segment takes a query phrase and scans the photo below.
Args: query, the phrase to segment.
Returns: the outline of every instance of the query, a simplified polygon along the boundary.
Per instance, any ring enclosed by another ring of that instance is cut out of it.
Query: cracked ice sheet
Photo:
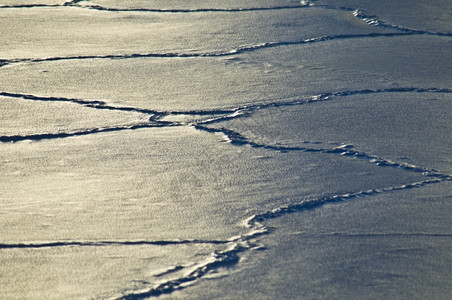
[[[294,152],[283,153],[245,147],[236,147],[222,141],[222,136],[201,132],[189,127],[173,128],[154,128],[61,139],[0,144],[0,160],[2,171],[0,178],[0,223],[2,244],[43,244],[51,242],[95,241],[120,241],[226,240],[248,230],[238,224],[253,214],[277,207],[284,203],[298,202],[302,198],[313,198],[326,195],[416,182],[426,177],[403,170],[380,167],[341,156]],[[190,265],[206,259],[208,253],[223,246],[183,245],[161,247],[124,245],[96,247],[44,247],[37,249],[0,249],[4,271],[12,276],[2,276],[2,284],[8,287],[7,294],[14,298],[19,295],[42,296],[55,295],[76,298],[82,290],[84,296],[102,297],[150,285],[140,281],[156,282],[152,276],[156,271],[178,265]],[[34,278],[46,278],[46,284],[39,284]]]
[[[247,230],[238,224],[253,214],[273,208],[281,203],[297,202],[304,198],[315,198],[321,195],[354,192],[415,182],[425,179],[422,175],[401,169],[378,167],[367,162],[337,155],[323,155],[293,151],[287,153],[244,147],[235,147],[222,141],[222,136],[201,132],[189,127],[177,128],[152,128],[36,142],[1,143],[0,160],[2,171],[0,177],[0,212],[2,216],[0,220],[2,242],[16,242],[71,240],[110,240],[227,239]]]
[[[452,93],[387,92],[381,93],[331,97],[326,101],[317,102],[296,106],[286,106],[272,107],[255,111],[244,117],[209,125],[214,128],[220,128],[225,127],[240,133],[251,140],[258,143],[278,145],[297,146],[305,146],[304,141],[316,141],[341,143],[353,145],[357,149],[366,153],[394,161],[403,162],[427,168],[432,168],[445,172],[451,173],[452,159],[451,155],[452,143]]]
[[[372,32],[388,32],[388,30],[373,28],[354,17],[351,12],[326,10],[318,8],[266,11],[255,11],[235,13],[214,12],[202,13],[178,14],[143,12],[111,12],[91,10],[73,7],[0,9],[0,33],[3,39],[0,49],[0,59],[37,58],[90,55],[118,55],[138,53],[195,53],[231,51],[239,47],[265,43],[265,42],[296,41],[319,36],[345,34],[364,34]]]
[[[452,210],[451,181],[407,191],[375,195],[336,204],[328,204],[320,208],[287,215],[266,221],[265,225],[275,228],[273,234],[257,239],[266,246],[266,251],[257,251],[242,259],[239,269],[231,270],[231,275],[218,281],[206,280],[189,289],[174,293],[171,297],[187,299],[368,299],[392,299],[396,298],[409,299],[447,299],[452,292],[450,273],[452,266],[451,252],[452,242],[452,225],[450,217]]]
[[[452,29],[450,23],[450,17],[452,13],[452,6],[449,0],[437,0],[433,1],[415,0],[397,0],[399,1],[383,0],[378,1],[370,0],[315,0],[311,2],[315,5],[326,5],[337,8],[346,7],[358,8],[371,15],[377,15],[379,19],[392,24],[407,28],[437,32],[452,33]]]
[[[136,245],[92,246],[80,247],[76,246],[56,247],[47,247],[36,249],[0,249],[0,273],[1,297],[5,299],[19,298],[24,299],[105,299],[120,296],[125,289],[140,289],[147,285],[159,282],[166,278],[162,276],[155,276],[175,266],[190,266],[209,257],[215,248],[211,245],[204,244],[202,245],[170,245],[162,246]]]
[[[36,134],[63,133],[78,132],[95,128],[103,128],[127,125],[140,124],[149,120],[149,115],[133,112],[101,110],[89,107],[84,107],[79,104],[74,103],[51,101],[35,101],[6,97],[0,97],[0,136],[23,136]]]
[[[306,96],[330,92],[369,89],[409,87],[424,88],[449,88],[452,84],[452,61],[450,51],[450,38],[415,35],[411,36],[373,37],[346,39],[336,38],[332,40],[308,44],[273,47],[226,57],[170,58],[101,59],[72,61],[51,61],[7,66],[0,69],[0,80],[4,91],[52,96],[66,96],[105,100],[111,103],[169,111],[200,109],[215,109],[254,103],[286,101]]]
[[[245,230],[237,224],[252,214],[304,196],[311,197],[324,194],[358,190],[416,181],[424,177],[401,170],[382,168],[341,157],[318,156],[306,153],[279,153],[221,143],[222,136],[200,132],[188,127],[178,128],[157,128],[43,141],[0,144],[1,168],[0,224],[2,244],[32,243],[37,244],[55,241],[115,241],[195,239],[227,239]],[[179,246],[151,247],[147,246],[87,247],[79,248],[75,246],[32,249],[1,249],[4,271],[12,276],[1,277],[8,289],[1,292],[14,297],[20,295],[40,296],[49,295],[77,297],[82,289],[84,296],[102,297],[142,286],[139,282],[134,285],[133,280],[156,281],[148,275],[160,269],[182,264],[189,265],[206,258],[206,253],[212,251],[212,244],[204,246],[182,246],[184,253]],[[38,284],[34,278],[46,278],[46,284]]]

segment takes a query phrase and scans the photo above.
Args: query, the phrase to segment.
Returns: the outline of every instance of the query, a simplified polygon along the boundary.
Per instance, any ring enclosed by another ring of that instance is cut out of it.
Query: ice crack
[[[175,9],[142,8],[127,8],[107,7],[95,4],[89,3],[89,0],[68,0],[61,4],[30,4],[8,5],[0,5],[0,8],[24,8],[47,7],[77,7],[101,11],[116,12],[142,12],[165,13],[193,13],[216,12],[234,13],[239,12],[256,11],[275,10],[295,9],[313,6],[309,1],[302,1],[298,4],[263,7],[259,7],[215,8],[216,7],[207,8]],[[83,5],[80,5],[81,2],[87,2]]]
[[[226,57],[271,48],[296,45],[311,44],[338,40],[357,39],[381,37],[392,37],[413,35],[426,34],[442,36],[452,36],[452,34],[417,31],[410,30],[405,32],[381,33],[355,34],[348,34],[314,37],[296,41],[289,41],[267,42],[253,45],[241,46],[231,50],[206,52],[184,53],[171,52],[167,53],[141,53],[121,54],[99,55],[59,56],[61,57],[4,59],[0,60],[0,68],[6,66],[21,63],[34,63],[58,61],[69,60],[81,60],[104,59],[126,59],[149,58],[195,58],[218,57]]]
[[[0,249],[14,249],[37,248],[67,247],[73,246],[84,247],[94,247],[117,246],[132,246],[145,245],[164,246],[173,245],[196,244],[210,244],[214,245],[227,244],[231,241],[213,240],[201,240],[193,239],[191,240],[167,240],[147,241],[143,240],[131,241],[60,241],[52,242],[30,243],[20,243],[12,244],[4,243],[0,244]]]
[[[327,196],[315,199],[303,199],[297,203],[284,205],[262,213],[251,216],[244,221],[243,225],[250,229],[248,233],[230,239],[231,245],[227,250],[213,252],[211,258],[204,262],[194,267],[184,275],[163,282],[153,287],[136,291],[125,292],[124,294],[114,298],[119,300],[139,299],[143,299],[160,296],[164,294],[169,294],[177,290],[181,290],[215,270],[236,265],[240,260],[240,254],[254,250],[262,249],[262,246],[255,246],[250,240],[265,234],[270,234],[268,229],[262,222],[289,214],[317,208],[327,204],[330,204],[367,196],[425,186],[433,183],[437,183],[441,180],[435,178],[403,185],[385,187],[355,192]],[[187,267],[177,266],[169,270],[169,273],[182,270]]]

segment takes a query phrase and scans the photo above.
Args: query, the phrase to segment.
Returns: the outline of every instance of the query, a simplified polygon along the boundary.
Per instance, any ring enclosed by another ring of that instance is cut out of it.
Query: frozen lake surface
[[[448,0],[424,1],[319,0],[315,1],[269,0],[236,1],[128,0],[59,1],[41,0],[4,0],[0,2],[0,240],[0,299],[261,299],[449,299],[452,294],[452,71],[452,8]]]

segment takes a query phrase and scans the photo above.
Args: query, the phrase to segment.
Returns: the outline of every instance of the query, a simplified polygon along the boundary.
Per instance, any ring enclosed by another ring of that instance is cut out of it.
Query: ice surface
[[[0,116],[0,134],[5,141],[8,136],[14,141],[14,136],[22,136],[42,134],[77,133],[98,129],[115,128],[143,125],[149,121],[149,115],[137,112],[133,112],[105,110],[101,110],[90,107],[83,107],[79,104],[69,101],[65,103],[56,99],[49,99],[42,101],[25,100],[20,98],[5,97],[1,97]],[[86,101],[86,105],[90,104],[90,101]]]
[[[288,101],[308,95],[315,95],[331,92],[341,92],[366,89],[409,88],[413,87],[446,89],[452,84],[450,41],[445,37],[397,36],[393,37],[368,37],[356,39],[336,39],[309,44],[282,45],[224,57],[163,58],[95,59],[78,60],[76,64],[71,60],[48,61],[3,67],[0,73],[3,89],[10,92],[49,96],[98,99],[111,103],[165,111],[214,109],[266,102]],[[388,59],[391,63],[389,67],[385,63]]]
[[[21,0],[3,0],[0,4],[0,8],[3,7],[13,6],[11,7],[20,6],[25,6],[41,5],[45,6],[52,5],[61,5],[65,2],[61,0],[29,0],[25,1]]]
[[[438,169],[448,173],[452,172],[450,154],[452,147],[452,106],[450,94],[432,91],[402,92],[396,89],[391,92],[358,91],[353,95],[331,96],[319,101],[296,106],[290,105],[282,105],[250,112],[242,117],[211,125],[217,128],[226,127],[242,134],[252,140],[262,144],[276,143],[293,146],[304,146],[306,141],[323,141],[331,143],[341,143],[355,146],[355,148],[370,154],[396,161]]]
[[[230,276],[218,281],[205,281],[182,294],[175,293],[176,298],[179,294],[188,299],[228,299],[232,298],[287,299],[389,299],[393,298],[412,299],[447,299],[452,291],[450,284],[450,271],[451,267],[450,238],[451,183],[449,182],[423,188],[353,200],[346,203],[325,205],[321,208],[293,213],[280,218],[267,221],[269,226],[276,229],[273,235],[261,237],[258,241],[267,247],[265,251],[256,251],[244,259],[242,272],[233,272]]]
[[[401,27],[435,32],[452,33],[450,21],[450,16],[452,12],[452,7],[448,0],[430,1],[411,1],[407,0],[399,1],[382,0],[384,1],[360,0],[344,0],[340,1],[322,0],[315,0],[311,2],[315,5],[326,5],[337,8],[344,7],[352,8],[362,10],[370,16],[378,16],[379,19],[389,24],[394,24]]]
[[[318,157],[314,154],[278,153],[261,149],[235,149],[228,143],[221,143],[222,136],[199,132],[192,128],[183,128],[127,130],[119,133],[106,133],[89,136],[29,142],[25,141],[1,145],[2,174],[1,179],[1,228],[8,228],[2,234],[2,245],[12,256],[23,247],[50,259],[44,270],[39,269],[26,279],[54,269],[60,270],[49,278],[50,283],[29,294],[38,297],[52,293],[57,277],[73,276],[64,272],[79,272],[75,279],[58,283],[63,296],[78,297],[80,288],[89,282],[85,294],[90,295],[96,286],[98,295],[111,295],[133,287],[133,280],[141,275],[135,272],[127,282],[124,274],[115,269],[110,272],[108,278],[93,278],[91,268],[96,268],[96,263],[78,266],[75,262],[81,256],[91,256],[90,243],[114,243],[121,244],[145,241],[151,244],[164,244],[168,241],[204,241],[207,245],[224,244],[232,237],[249,232],[240,223],[250,215],[263,212],[282,203],[288,204],[337,192],[348,192],[420,181],[424,176],[402,170],[392,170],[344,157]],[[21,275],[32,261],[24,261],[17,267],[14,260],[5,258],[3,265],[9,269],[17,268]],[[161,253],[162,257],[157,260],[159,268],[165,262],[181,257],[168,250]],[[16,284],[2,280],[2,285],[9,286],[3,292],[8,297],[18,292]],[[64,265],[68,261],[58,259],[58,255],[69,256],[76,264],[71,268]],[[123,259],[140,260],[139,252]],[[22,287],[30,290],[36,283],[28,281]],[[56,250],[59,254],[47,253],[53,248],[62,248],[69,250]],[[150,272],[157,267],[152,264],[147,266]],[[152,256],[156,250],[151,247],[148,251]],[[79,244],[89,244],[79,251]],[[35,245],[35,249],[22,245]],[[74,248],[81,254],[73,254]],[[118,288],[112,288],[115,282]]]
[[[118,242],[117,244],[87,243],[80,245],[72,245],[57,247],[50,246],[41,248],[21,246],[2,250],[0,270],[2,274],[2,298],[54,299],[69,298],[79,299],[94,298],[108,298],[120,296],[123,288],[140,289],[152,283],[156,283],[164,279],[163,274],[159,277],[159,271],[163,272],[170,266],[190,266],[194,263],[209,258],[215,246],[202,244],[148,245],[144,243],[129,244]]]
[[[212,9],[223,9],[227,10],[234,9],[261,8],[284,7],[299,7],[303,6],[302,1],[290,0],[250,0],[246,1],[234,0],[228,0],[219,2],[210,0],[198,0],[194,1],[174,0],[124,0],[97,0],[88,2],[88,4],[94,5],[98,5],[105,8],[132,9],[148,9],[171,10],[189,10]]]
[[[0,299],[71,299],[141,299],[154,297],[192,299],[370,298],[447,299],[450,294],[451,212],[451,26],[447,1],[283,1],[110,1],[6,1],[0,3],[0,163]]]
[[[390,30],[369,27],[354,17],[351,12],[338,12],[313,8],[299,8],[276,13],[271,10],[244,11],[239,14],[224,12],[209,12],[186,14],[173,14],[150,12],[129,11],[109,12],[72,7],[38,7],[33,9],[13,8],[0,10],[0,32],[4,40],[0,48],[1,59],[9,59],[46,58],[66,56],[92,56],[115,55],[120,57],[133,54],[155,54],[166,55],[171,52],[175,55],[186,54],[220,53],[232,51],[238,48],[272,42],[284,42],[299,41],[320,36],[346,34],[365,34],[373,32],[386,32]],[[24,47],[24,43],[33,43],[33,47]]]
[[[9,230],[1,235],[4,241],[66,240],[139,239],[163,240],[168,239],[194,239],[223,240],[246,231],[239,223],[248,216],[274,206],[279,202],[292,203],[304,197],[311,198],[338,192],[345,193],[419,181],[425,176],[405,171],[380,168],[370,163],[332,154],[318,157],[314,154],[290,153],[274,153],[261,149],[235,149],[222,141],[222,136],[199,132],[192,128],[163,128],[129,130],[62,139],[58,138],[36,142],[27,141],[1,144],[2,180],[2,227]],[[329,178],[328,183],[318,182],[318,178]],[[171,215],[172,222],[165,222]]]

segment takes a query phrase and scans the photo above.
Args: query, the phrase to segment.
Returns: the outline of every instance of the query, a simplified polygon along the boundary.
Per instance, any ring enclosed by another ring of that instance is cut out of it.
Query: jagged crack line
[[[236,119],[241,116],[247,115],[246,112],[245,112],[241,110],[237,110],[232,113],[225,115],[213,117],[203,120],[189,123],[189,125],[194,126],[192,125],[199,124],[211,124],[213,123],[226,121]]]
[[[426,88],[407,87],[406,88],[371,89],[353,90],[320,94],[307,98],[284,101],[246,105],[216,112],[206,110],[203,114],[221,114],[219,113],[226,114],[226,116],[213,118],[209,120],[205,120],[197,123],[207,125],[245,116],[247,116],[254,111],[276,107],[295,106],[325,101],[330,101],[337,97],[343,97],[357,95],[375,94],[384,93],[405,93],[409,92],[420,93],[452,93],[452,89]],[[170,114],[200,115],[201,113],[197,111],[188,111],[184,112],[171,112]]]
[[[0,5],[0,8],[25,8],[48,7],[68,7],[68,6],[102,11],[117,12],[142,12],[165,13],[193,13],[216,12],[222,12],[229,13],[255,11],[277,10],[296,9],[305,8],[313,5],[307,1],[302,1],[298,4],[290,5],[286,5],[263,7],[254,7],[232,8],[216,8],[212,7],[210,8],[174,9],[143,8],[127,8],[107,7],[95,4],[80,5],[79,3],[87,0],[70,0],[72,1],[67,1],[62,4],[29,4],[7,5]]]
[[[185,288],[187,283],[194,283],[210,272],[218,268],[236,265],[240,260],[239,254],[252,250],[250,240],[264,234],[269,234],[268,230],[262,223],[267,220],[277,218],[289,214],[317,208],[327,204],[339,202],[355,198],[414,188],[422,187],[426,185],[440,182],[440,179],[429,179],[423,181],[396,186],[392,186],[383,188],[329,196],[311,200],[303,200],[298,203],[281,206],[270,211],[254,215],[244,221],[246,226],[250,229],[249,233],[230,239],[233,244],[232,248],[222,251],[214,252],[211,260],[196,267],[194,270],[183,276],[163,282],[155,287],[139,291],[131,292],[116,298],[117,299],[126,300],[143,299],[151,297],[157,297],[164,294],[169,294],[177,290],[181,290]],[[183,269],[183,267],[179,267],[178,270]]]
[[[382,188],[371,189],[364,191],[328,196],[321,198],[310,200],[303,200],[298,203],[285,205],[263,213],[254,215],[246,220],[246,225],[251,228],[264,226],[260,224],[266,220],[277,218],[295,212],[299,212],[320,207],[326,204],[341,202],[354,198],[363,197],[397,191],[422,187],[431,184],[442,182],[442,179],[434,178],[417,182],[401,185]]]
[[[227,141],[234,145],[246,145],[257,148],[263,148],[276,151],[292,151],[319,152],[329,154],[334,154],[344,156],[348,156],[367,161],[377,166],[399,168],[409,171],[429,176],[440,178],[444,180],[451,180],[452,174],[444,174],[437,171],[409,164],[395,162],[381,158],[352,149],[355,146],[349,145],[344,145],[331,149],[325,149],[302,147],[291,147],[260,144],[250,141],[239,133],[225,128],[217,129],[204,126],[207,124],[231,119],[243,116],[252,111],[274,107],[298,105],[321,101],[327,101],[331,100],[335,97],[341,97],[355,95],[382,93],[403,93],[407,92],[430,93],[451,93],[452,89],[422,88],[391,88],[389,89],[382,89],[372,90],[368,89],[338,92],[334,93],[327,93],[312,97],[313,98],[292,101],[254,105],[244,107],[236,109],[235,114],[224,117],[205,121],[201,123],[192,124],[196,129],[216,133],[221,133],[225,135]]]
[[[452,175],[441,173],[437,170],[429,169],[409,164],[396,162],[380,158],[376,156],[372,155],[352,149],[355,146],[345,144],[332,149],[316,148],[303,147],[299,146],[283,146],[260,144],[249,140],[238,132],[225,128],[213,128],[198,124],[194,124],[193,127],[199,130],[211,133],[219,133],[224,135],[226,141],[233,145],[240,146],[247,146],[281,152],[297,151],[317,153],[330,154],[343,156],[347,156],[365,161],[380,167],[389,167],[401,169],[411,172],[420,174],[442,180],[452,180]]]
[[[407,92],[428,93],[452,93],[452,89],[427,88],[407,87],[405,88],[371,89],[353,90],[330,93],[325,93],[304,99],[296,99],[291,101],[273,102],[261,104],[247,105],[225,109],[201,110],[179,111],[161,111],[138,108],[134,107],[110,106],[103,101],[93,100],[86,100],[74,98],[36,96],[36,95],[16,93],[6,92],[0,92],[0,96],[14,98],[18,98],[26,100],[64,102],[71,102],[94,108],[101,109],[119,110],[126,111],[131,111],[154,115],[160,117],[168,115],[204,115],[227,114],[229,118],[232,116],[239,117],[241,112],[284,106],[292,106],[322,101],[326,101],[330,100],[334,97],[342,97],[346,96],[370,94],[385,93],[403,93]]]
[[[298,99],[291,101],[275,102],[260,104],[248,105],[226,109],[179,111],[169,111],[169,112],[138,108],[134,107],[110,106],[103,101],[92,101],[74,98],[54,97],[46,97],[27,94],[23,94],[6,92],[0,92],[0,96],[36,101],[70,102],[96,109],[102,109],[142,113],[150,116],[149,123],[128,125],[120,127],[106,128],[97,128],[81,131],[83,132],[57,133],[46,133],[22,136],[18,135],[0,137],[0,142],[13,142],[25,140],[39,140],[91,134],[109,131],[113,131],[151,127],[163,127],[178,126],[185,125],[177,122],[161,121],[162,117],[169,115],[212,115],[212,117],[205,120],[191,122],[189,125],[202,130],[212,132],[214,131],[223,133],[229,140],[233,144],[248,144],[253,147],[270,149],[280,151],[292,151],[325,152],[325,149],[314,149],[302,147],[287,147],[266,145],[262,145],[255,143],[251,143],[237,133],[226,129],[216,130],[203,126],[209,124],[233,119],[245,116],[254,111],[268,108],[286,106],[292,106],[312,103],[322,101],[330,101],[337,97],[356,95],[380,93],[402,93],[406,92],[431,93],[451,93],[452,89],[424,88],[419,88],[410,87],[406,88],[399,88],[379,89],[373,90],[369,89],[345,91],[321,94],[305,99]],[[387,165],[384,161],[380,161],[375,157],[352,151],[334,150],[339,152],[343,155],[353,156],[375,160],[375,164]],[[391,161],[388,165],[394,165]]]
[[[229,267],[237,264],[240,259],[238,254],[246,251],[250,249],[246,242],[242,243],[234,243],[232,247],[224,251],[217,251],[213,253],[210,260],[195,267],[192,271],[185,275],[171,280],[166,281],[152,288],[140,291],[131,292],[116,298],[122,300],[143,299],[151,297],[156,297],[164,294],[168,294],[185,288],[187,283],[193,283],[212,271],[224,267]]]
[[[300,233],[296,235],[309,237],[330,236],[347,237],[354,238],[358,237],[362,238],[389,237],[401,238],[399,237],[430,237],[447,238],[451,238],[452,234],[442,233],[434,233],[420,232],[406,233],[402,232],[384,233],[350,233],[333,232],[329,233]]]
[[[6,5],[0,5],[0,9],[23,8],[33,8],[52,7],[64,7],[71,6],[82,7],[84,6],[79,6],[78,3],[83,2],[88,0],[68,0],[70,1],[66,1],[61,4],[44,4],[40,3],[32,4],[26,4]]]
[[[74,98],[54,97],[34,96],[36,95],[5,92],[0,92],[0,96],[14,98],[18,98],[26,100],[44,101],[63,102],[70,102],[78,104],[95,106],[96,105],[105,105],[105,102],[101,101],[91,101]]]
[[[69,0],[67,1],[66,1],[61,5],[66,6],[70,6],[75,5],[81,2],[86,2],[90,0]]]
[[[280,10],[297,9],[309,7],[312,5],[309,3],[300,3],[296,5],[283,5],[279,6],[259,7],[228,8],[203,8],[181,9],[183,8],[175,9],[169,9],[147,8],[127,8],[107,7],[95,4],[83,6],[73,5],[78,7],[102,11],[117,12],[141,12],[164,13],[199,13],[218,12],[231,13],[242,12],[257,11]]]
[[[146,109],[134,107],[120,106],[113,106],[107,105],[104,101],[92,100],[86,100],[74,98],[56,97],[52,97],[38,96],[29,94],[25,94],[5,92],[0,92],[0,97],[6,97],[27,100],[35,101],[62,102],[69,102],[85,106],[90,108],[120,111],[135,112],[141,113],[149,115],[152,119],[156,119],[158,117],[162,117],[168,113],[155,110]]]
[[[356,8],[353,12],[353,16],[363,21],[369,25],[386,29],[392,29],[401,31],[406,33],[425,34],[429,35],[446,36],[452,36],[452,33],[438,32],[423,30],[414,29],[388,23],[380,20],[378,16],[365,14],[364,12]]]
[[[269,232],[262,222],[268,219],[275,218],[290,213],[316,208],[328,203],[332,203],[358,197],[362,197],[394,191],[421,187],[430,184],[442,182],[445,179],[439,178],[430,178],[426,180],[402,185],[343,194],[324,197],[319,199],[302,201],[296,204],[282,206],[270,211],[255,215],[246,220],[246,225],[251,228],[249,233],[230,239],[235,245],[234,249],[215,253],[214,260],[203,264],[187,275],[166,281],[153,288],[129,293],[117,299],[141,299],[159,296],[163,294],[169,294],[177,290],[185,289],[187,283],[191,283],[195,282],[212,270],[231,265],[235,265],[240,261],[239,253],[251,250],[249,240],[256,237]],[[191,126],[200,130],[212,133],[220,133],[225,135],[230,141],[230,143],[237,145],[247,145],[253,147],[275,150],[293,150],[319,152],[342,155],[342,153],[351,150],[349,145],[345,145],[332,150],[328,149],[312,149],[304,147],[278,147],[259,144],[249,141],[239,133],[224,128],[220,129],[215,129],[197,124]],[[376,159],[372,155],[367,158]],[[418,171],[426,171],[423,168]],[[395,166],[394,165],[387,163],[391,166]],[[413,167],[408,166],[409,169]]]
[[[162,277],[169,274],[179,271],[186,268],[186,267],[178,265],[177,266],[171,267],[164,271],[153,275],[155,277]]]
[[[306,98],[283,101],[246,105],[235,107],[222,109],[181,111],[159,112],[153,121],[158,121],[162,117],[170,115],[204,115],[211,116],[213,117],[203,120],[190,122],[187,124],[193,126],[200,125],[208,125],[242,117],[249,116],[252,112],[269,108],[289,106],[295,106],[333,100],[338,97],[343,97],[356,95],[360,95],[384,93],[405,93],[409,92],[420,93],[452,93],[452,89],[426,88],[409,87],[405,88],[371,89],[354,90],[320,94]]]
[[[81,131],[71,132],[47,133],[24,135],[0,136],[0,142],[6,143],[10,142],[18,142],[27,140],[36,141],[55,139],[59,139],[72,137],[83,136],[94,134],[110,132],[114,132],[126,130],[132,130],[144,128],[166,127],[173,126],[179,126],[177,125],[148,122],[146,123],[136,124],[120,126],[115,127],[99,128],[94,128]]]
[[[452,180],[452,175],[448,174],[441,173],[436,170],[424,168],[410,164],[396,162],[385,159],[380,158],[376,156],[352,149],[355,146],[349,145],[343,145],[332,149],[325,149],[322,153],[333,154],[337,154],[343,156],[348,156],[359,159],[367,161],[377,166],[384,167],[388,167],[397,168],[416,173],[420,173],[425,176],[432,177],[440,178],[444,180]]]
[[[409,87],[401,88],[373,89],[375,90],[369,89],[343,91],[332,93],[325,93],[318,96],[318,97],[323,98],[331,96],[341,96],[360,95],[364,94],[385,93],[393,92],[396,93],[414,92],[423,93],[452,93],[452,89],[434,88],[427,88]]]
[[[263,49],[285,46],[309,44],[345,39],[355,39],[379,37],[387,37],[402,36],[423,34],[425,33],[410,32],[397,33],[376,33],[347,35],[339,35],[325,36],[310,38],[298,41],[267,42],[255,45],[239,47],[235,49],[227,51],[201,52],[195,53],[145,53],[123,54],[99,55],[64,56],[60,57],[34,58],[29,58],[5,60],[6,59],[0,60],[0,67],[20,63],[32,63],[70,60],[108,59],[124,59],[147,58],[194,58],[217,57],[224,57],[242,54],[248,52],[257,51]]]
[[[165,13],[192,13],[215,12],[222,12],[231,13],[255,11],[278,10],[297,9],[314,7],[332,10],[338,10],[350,12],[357,18],[372,26],[388,29],[392,29],[400,31],[404,33],[436,35],[443,36],[452,36],[452,33],[437,32],[414,29],[392,24],[382,21],[376,16],[366,14],[362,11],[356,8],[344,7],[336,7],[329,5],[315,5],[309,1],[302,1],[297,5],[278,6],[268,7],[231,8],[205,8],[183,9],[164,9],[142,8],[122,8],[106,7],[92,4],[83,6],[79,5],[80,2],[84,2],[84,0],[73,0],[71,1],[67,1],[62,4],[33,4],[11,5],[0,5],[0,8],[27,8],[50,7],[76,7],[101,11],[120,12],[142,12]]]
[[[48,7],[61,7],[65,5],[57,4],[20,4],[18,5],[0,5],[0,9],[20,8],[31,8]]]
[[[354,17],[366,23],[371,26],[378,27],[384,29],[391,29],[399,31],[404,33],[417,34],[422,34],[452,37],[452,33],[446,32],[437,32],[424,30],[414,29],[392,24],[381,20],[378,16],[374,15],[369,15],[365,13],[361,10],[357,8],[346,7],[342,6],[337,7],[332,5],[318,5],[310,3],[309,7],[321,8],[331,10],[338,10],[352,13]]]
[[[73,246],[86,247],[93,247],[116,246],[136,246],[143,245],[162,246],[175,245],[198,244],[210,244],[214,245],[227,244],[231,241],[213,240],[200,240],[194,239],[192,240],[173,240],[151,241],[65,241],[57,242],[35,243],[22,243],[12,244],[4,243],[0,244],[0,249],[14,249],[37,248],[42,248],[65,247]]]

